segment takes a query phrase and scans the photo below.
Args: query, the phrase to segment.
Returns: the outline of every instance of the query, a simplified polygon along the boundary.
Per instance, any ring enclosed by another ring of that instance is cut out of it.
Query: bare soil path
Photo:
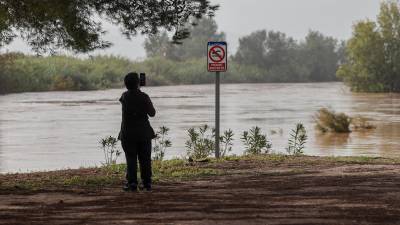
[[[208,224],[305,224],[356,224],[400,224],[400,165],[325,164],[305,165],[298,163],[285,163],[280,165],[264,164],[248,162],[228,162],[217,166],[228,171],[228,175],[199,178],[194,180],[177,182],[167,181],[156,184],[153,192],[125,193],[117,186],[111,188],[94,191],[87,190],[67,191],[40,191],[29,193],[0,193],[0,224],[50,224],[54,225],[87,224],[182,224],[187,225]]]

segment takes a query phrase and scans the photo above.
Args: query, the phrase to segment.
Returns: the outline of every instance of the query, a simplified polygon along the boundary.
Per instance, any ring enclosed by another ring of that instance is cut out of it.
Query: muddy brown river
[[[273,152],[285,152],[290,131],[300,121],[306,126],[309,138],[306,145],[305,153],[309,155],[328,156],[367,156],[400,157],[400,94],[366,94],[352,93],[341,83],[303,83],[301,84],[227,84],[221,86],[221,130],[231,128],[235,133],[234,149],[230,154],[243,154],[243,148],[240,138],[242,132],[254,126],[261,127],[273,144]],[[124,90],[120,89],[77,92],[51,92],[12,94],[0,96],[0,172],[21,172],[70,168],[102,165],[103,153],[99,145],[100,138],[111,135],[116,137],[120,124],[121,114],[118,99]],[[158,113],[152,121],[154,128],[164,125],[171,129],[170,134],[173,146],[166,151],[166,158],[184,157],[186,153],[185,144],[187,137],[186,132],[188,128],[205,124],[214,125],[214,85],[189,85],[182,86],[148,87],[142,89],[151,96]],[[337,111],[344,112],[352,116],[360,115],[372,119],[372,123],[378,127],[374,130],[344,134],[319,134],[314,127],[313,116],[320,107],[329,107]]]

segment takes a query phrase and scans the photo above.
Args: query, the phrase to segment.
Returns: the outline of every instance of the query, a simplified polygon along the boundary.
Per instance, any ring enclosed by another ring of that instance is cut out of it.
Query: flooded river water
[[[227,84],[221,86],[221,130],[231,128],[235,133],[235,146],[232,154],[240,154],[244,151],[240,140],[241,132],[257,125],[262,128],[272,142],[274,152],[285,152],[290,130],[294,128],[296,123],[301,122],[305,124],[309,138],[304,152],[309,155],[329,156],[333,155],[354,156],[364,155],[369,156],[400,157],[400,94],[364,94],[352,93],[341,83],[310,83],[308,84]],[[102,165],[103,155],[99,145],[99,139],[108,135],[116,136],[120,127],[121,109],[118,99],[124,90],[120,89],[80,92],[51,92],[12,94],[0,96],[0,172],[20,172]],[[173,145],[166,153],[168,158],[185,156],[186,132],[188,128],[205,124],[214,125],[214,85],[192,85],[187,86],[147,87],[143,89],[151,96],[158,114],[151,122],[154,128],[164,125],[171,129],[170,135]],[[344,112],[352,116],[361,115],[372,119],[377,128],[371,131],[355,132],[348,134],[320,134],[314,130],[313,116],[320,107],[329,107],[337,111]]]

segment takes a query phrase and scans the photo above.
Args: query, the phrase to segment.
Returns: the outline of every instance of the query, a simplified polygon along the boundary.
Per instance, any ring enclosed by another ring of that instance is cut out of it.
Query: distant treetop
[[[211,5],[208,0],[39,0],[0,0],[0,47],[7,45],[15,38],[19,37],[26,41],[36,53],[53,52],[59,49],[63,48],[77,52],[87,52],[108,47],[113,44],[102,39],[104,34],[103,22],[107,21],[120,27],[121,33],[129,39],[136,34],[156,34],[160,28],[174,32],[173,41],[179,42],[189,36],[189,31],[186,25],[191,18],[201,18],[205,16],[213,17],[219,5]]]
[[[349,85],[353,91],[364,92],[400,92],[400,6],[397,0],[387,0],[381,2],[381,9],[376,21],[367,20],[356,23],[353,28],[353,35],[348,42],[346,47],[347,61],[338,69],[337,75],[343,79],[345,83]]]

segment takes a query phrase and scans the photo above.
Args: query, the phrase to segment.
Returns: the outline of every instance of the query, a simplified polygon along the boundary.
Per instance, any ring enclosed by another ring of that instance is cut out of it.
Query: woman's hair
[[[124,81],[126,88],[129,90],[137,89],[139,86],[139,77],[138,73],[134,72],[130,72],[132,73],[129,73],[125,76]]]

